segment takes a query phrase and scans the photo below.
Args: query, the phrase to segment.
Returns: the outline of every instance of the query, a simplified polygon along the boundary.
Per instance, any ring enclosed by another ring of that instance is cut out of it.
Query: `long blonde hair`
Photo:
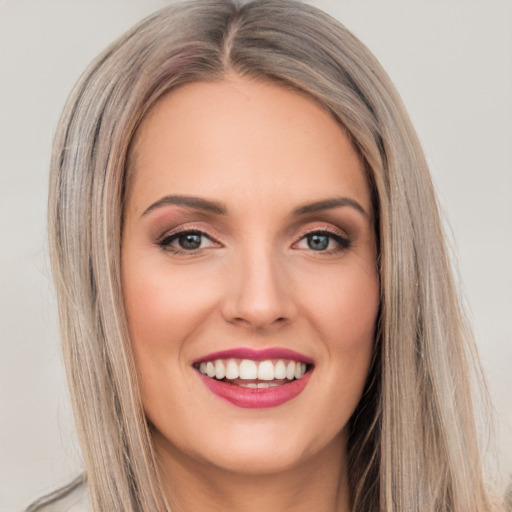
[[[471,376],[477,365],[472,340],[463,318],[453,281],[432,184],[422,150],[397,92],[373,55],[342,25],[315,8],[293,0],[257,0],[244,3],[228,0],[193,0],[169,6],[144,20],[107,49],[89,68],[71,94],[58,128],[53,154],[49,204],[49,227],[54,277],[58,291],[63,350],[94,511],[152,512],[170,509],[161,489],[151,435],[144,416],[123,306],[120,267],[123,202],[128,180],[128,158],[131,140],[144,115],[162,95],[183,84],[201,80],[221,80],[227,72],[276,83],[303,92],[320,104],[346,129],[365,163],[375,205],[381,287],[381,306],[374,360],[363,396],[349,423],[349,474],[354,511],[418,512],[481,511],[490,509],[482,474],[471,396]]]

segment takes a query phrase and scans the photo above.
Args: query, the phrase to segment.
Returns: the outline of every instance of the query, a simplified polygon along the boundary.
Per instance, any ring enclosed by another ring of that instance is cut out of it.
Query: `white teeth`
[[[239,368],[237,363],[233,360],[229,360],[227,363],[226,374],[226,378],[229,379],[233,380],[238,378],[239,376]]]
[[[216,374],[215,376],[218,380],[223,379],[226,375],[226,368],[222,360],[217,360],[215,363],[215,370]]]
[[[206,373],[208,377],[215,377],[216,375],[216,370],[214,365],[210,360],[208,363],[207,361]]]
[[[198,369],[203,375],[220,380],[225,378],[229,380],[241,379],[242,380],[254,380],[267,381],[262,383],[258,383],[258,387],[269,387],[266,384],[277,385],[270,381],[289,379],[287,380],[299,379],[306,373],[307,367],[306,363],[290,360],[266,360],[258,362],[253,360],[247,359],[237,360],[233,359],[225,360],[219,359],[200,363]],[[253,383],[247,383],[248,387],[256,387],[251,385]],[[259,386],[259,384],[264,384],[263,386]]]
[[[286,368],[286,378],[289,380],[293,380],[295,376],[295,362],[290,360]]]
[[[282,384],[270,382],[258,382],[260,383],[253,382],[250,382],[246,383],[239,383],[239,386],[247,388],[256,389],[263,389],[272,387],[276,387],[282,385]]]
[[[286,367],[283,361],[279,360],[275,366],[274,371],[274,378],[277,379],[282,379],[286,378]]]
[[[257,378],[260,380],[265,380],[269,381],[274,379],[274,366],[271,360],[266,360],[259,363],[257,374]]]
[[[239,368],[239,377],[244,380],[250,380],[258,378],[258,368],[255,361],[246,359],[241,361]]]

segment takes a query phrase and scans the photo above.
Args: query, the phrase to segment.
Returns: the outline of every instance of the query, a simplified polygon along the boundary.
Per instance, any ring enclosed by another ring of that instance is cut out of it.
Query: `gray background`
[[[28,502],[80,473],[81,465],[60,356],[55,299],[50,277],[45,229],[47,175],[53,133],[67,94],[86,65],[105,46],[142,17],[167,3],[163,0],[3,0],[0,8],[0,511],[20,511]],[[342,21],[377,55],[400,91],[423,143],[438,189],[461,278],[461,291],[467,303],[498,416],[498,462],[490,456],[490,466],[499,470],[502,485],[512,480],[512,170],[512,3],[507,0],[326,0],[314,2]]]

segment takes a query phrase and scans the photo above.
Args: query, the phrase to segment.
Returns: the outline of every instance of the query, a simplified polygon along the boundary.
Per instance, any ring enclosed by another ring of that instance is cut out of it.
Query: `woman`
[[[84,457],[91,510],[265,510],[386,511],[492,510],[482,478],[470,393],[470,375],[478,368],[458,304],[427,167],[399,97],[375,58],[345,29],[315,9],[293,1],[262,1],[238,5],[227,1],[191,2],[172,6],[149,18],[112,46],[92,66],[73,93],[63,116],[55,144],[50,193],[50,233],[66,363]],[[66,492],[50,507],[63,506]]]

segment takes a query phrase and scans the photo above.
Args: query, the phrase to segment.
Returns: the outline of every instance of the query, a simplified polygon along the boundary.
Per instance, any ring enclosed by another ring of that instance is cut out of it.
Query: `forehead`
[[[300,93],[272,83],[238,78],[232,78],[216,82],[197,82],[183,86],[160,99],[145,117],[135,136],[132,153],[133,178],[129,188],[129,194],[138,209],[144,208],[144,203],[166,193],[205,196],[228,202],[237,194],[240,201],[245,197],[259,197],[262,202],[280,196],[282,201],[298,202],[331,196],[336,193],[356,196],[366,210],[371,211],[370,197],[360,158],[342,127],[319,104]]]

